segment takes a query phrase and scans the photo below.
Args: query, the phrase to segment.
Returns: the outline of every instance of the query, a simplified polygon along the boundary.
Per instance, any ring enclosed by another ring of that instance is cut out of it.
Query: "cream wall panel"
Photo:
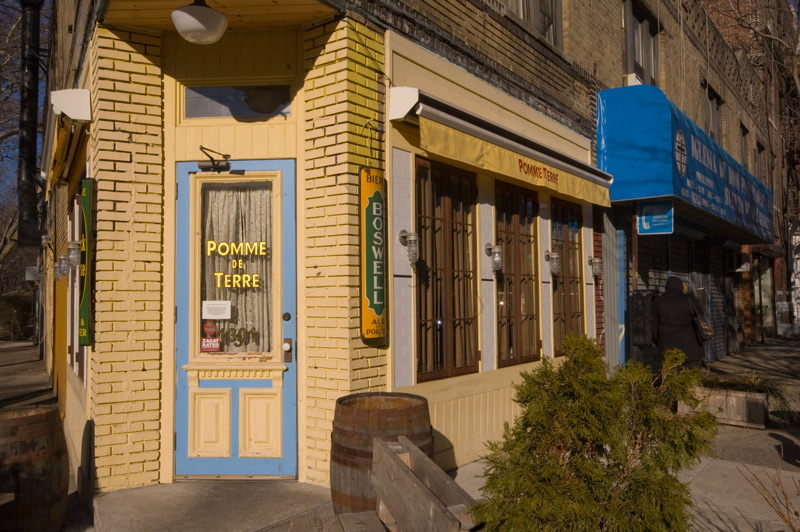
[[[412,153],[394,148],[392,152],[392,178],[389,182],[390,190],[392,222],[391,235],[393,245],[390,247],[393,253],[393,301],[390,313],[394,364],[394,388],[409,386],[414,383],[413,337],[413,299],[412,268],[408,261],[407,249],[400,244],[398,234],[402,229],[413,233],[415,229],[413,214],[412,193]]]
[[[193,457],[231,457],[231,389],[189,389],[189,442],[188,456]]]
[[[552,358],[554,351],[553,343],[552,298],[552,276],[550,272],[549,263],[545,259],[545,252],[550,250],[551,244],[550,196],[539,192],[538,196],[539,200],[539,257],[541,285],[541,318],[543,356]]]
[[[282,454],[282,389],[241,389],[239,400],[239,457],[268,458],[280,458]]]
[[[593,255],[593,209],[591,205],[583,205],[583,220],[582,241],[583,255],[581,259],[584,276],[585,325],[586,335],[590,338],[596,338],[596,321],[594,291],[594,279],[587,258]]]
[[[495,306],[495,275],[491,268],[491,258],[484,251],[485,244],[495,244],[494,225],[494,181],[491,177],[483,175],[477,175],[478,189],[479,234],[478,249],[478,255],[480,264],[479,309],[480,314],[481,350],[481,371],[490,371],[496,368],[495,339],[496,335]]]
[[[538,362],[480,373],[423,383],[404,388],[399,391],[421,395],[427,398],[434,432],[434,457],[437,464],[447,471],[478,459],[486,454],[487,441],[501,439],[505,422],[511,423],[519,413],[519,405],[513,401],[514,393],[513,384],[521,381],[520,372],[529,371],[538,366]]]

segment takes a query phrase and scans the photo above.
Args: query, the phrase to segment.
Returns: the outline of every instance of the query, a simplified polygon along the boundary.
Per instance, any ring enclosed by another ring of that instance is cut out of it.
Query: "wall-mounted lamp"
[[[66,275],[69,273],[69,267],[67,255],[66,253],[63,253],[58,256],[57,262],[54,267],[54,274],[57,281],[62,279]]]
[[[398,236],[399,240],[402,245],[407,247],[408,258],[409,262],[412,266],[418,262],[420,258],[419,239],[419,235],[416,233],[409,233],[405,230],[401,230]]]
[[[190,42],[203,45],[212,44],[218,41],[224,33],[228,24],[227,18],[221,13],[207,6],[205,0],[194,0],[193,4],[176,9],[172,12],[171,17],[174,25],[181,37]]]
[[[545,260],[550,264],[550,270],[551,274],[556,276],[560,275],[561,271],[561,259],[559,253],[554,251],[545,251]]]
[[[485,251],[486,255],[491,257],[491,265],[492,271],[496,272],[502,270],[502,247],[498,245],[494,245],[487,243],[485,246]]]
[[[50,235],[47,233],[43,233],[41,236],[41,244],[43,249],[46,249],[51,239]]]
[[[69,268],[75,269],[80,266],[81,259],[80,242],[78,241],[69,241],[67,244],[67,260]]]
[[[588,263],[591,268],[592,275],[595,277],[601,276],[603,272],[603,265],[601,259],[594,257],[588,257]]]

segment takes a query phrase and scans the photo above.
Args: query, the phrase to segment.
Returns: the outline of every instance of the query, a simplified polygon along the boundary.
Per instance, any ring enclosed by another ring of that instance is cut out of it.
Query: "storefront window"
[[[416,207],[421,256],[415,267],[417,278],[417,373],[419,382],[477,371],[478,356],[477,319],[476,235],[475,224],[476,187],[474,175],[441,164],[420,160],[417,167]]]
[[[272,268],[272,185],[267,182],[246,183],[207,183],[202,185],[201,320],[199,333],[201,340],[201,351],[208,353],[246,353],[271,351]]]
[[[496,242],[503,248],[503,265],[496,275],[497,297],[497,346],[499,367],[539,359],[540,343],[537,301],[538,295],[536,257],[536,240],[537,198],[536,193],[498,182],[496,188],[496,223],[495,228]]]
[[[561,256],[561,272],[553,277],[553,314],[554,348],[556,357],[562,355],[561,345],[567,333],[584,334],[584,321],[583,270],[581,266],[581,233],[582,227],[580,206],[562,201],[552,200],[551,249]]]

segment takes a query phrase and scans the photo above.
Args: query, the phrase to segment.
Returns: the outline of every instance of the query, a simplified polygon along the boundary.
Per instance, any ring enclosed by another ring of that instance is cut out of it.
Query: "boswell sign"
[[[361,260],[361,334],[364,339],[373,340],[384,340],[386,335],[386,202],[384,176],[381,170],[364,167],[359,170],[360,178],[360,238]]]

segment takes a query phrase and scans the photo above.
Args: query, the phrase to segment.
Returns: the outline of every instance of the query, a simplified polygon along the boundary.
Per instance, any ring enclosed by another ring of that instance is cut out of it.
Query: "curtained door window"
[[[202,185],[202,221],[201,294],[202,302],[200,331],[202,352],[226,354],[247,353],[264,353],[272,350],[271,313],[273,293],[272,278],[272,184],[268,182],[241,182],[237,183],[206,183]]]
[[[582,227],[581,206],[553,199],[551,206],[551,250],[558,253],[561,258],[561,270],[559,274],[552,277],[553,287],[553,316],[554,348],[556,357],[562,355],[561,345],[567,333],[584,334],[584,304],[581,259],[581,233]]]

